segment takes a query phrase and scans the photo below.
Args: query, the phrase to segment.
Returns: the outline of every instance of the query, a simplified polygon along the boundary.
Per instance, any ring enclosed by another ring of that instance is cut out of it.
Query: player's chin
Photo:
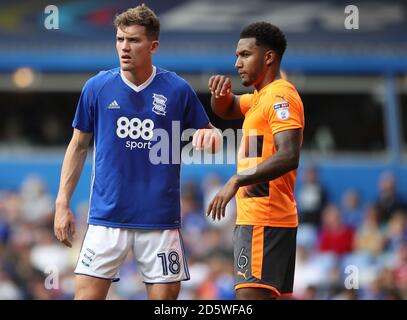
[[[130,71],[134,70],[134,66],[132,64],[128,64],[122,63],[121,66],[122,71]]]
[[[241,78],[241,82],[243,86],[248,87],[250,87],[252,85],[252,81],[250,81],[247,79]]]

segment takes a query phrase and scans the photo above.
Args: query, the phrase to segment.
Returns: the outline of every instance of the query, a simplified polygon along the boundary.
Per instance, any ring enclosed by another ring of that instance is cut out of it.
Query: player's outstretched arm
[[[73,214],[70,208],[70,201],[73,193],[81,174],[86,157],[88,148],[92,137],[92,134],[80,131],[81,130],[74,129],[73,136],[68,146],[64,159],[61,172],[60,184],[55,206],[56,207],[54,223],[54,231],[56,238],[70,248],[72,245],[72,241],[75,231],[75,222]]]
[[[207,128],[200,129],[196,131],[193,137],[192,143],[193,147],[199,150],[203,150],[209,153],[216,153],[220,151],[222,147],[222,135],[220,131],[209,122]]]
[[[223,75],[212,75],[209,80],[208,85],[212,95],[211,98],[211,106],[213,111],[220,117],[226,120],[242,119],[244,116],[240,109],[240,96],[232,94],[232,84],[230,78]]]

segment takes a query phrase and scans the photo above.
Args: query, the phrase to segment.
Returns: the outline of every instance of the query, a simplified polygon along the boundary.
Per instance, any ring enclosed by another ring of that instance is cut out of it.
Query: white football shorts
[[[86,275],[114,281],[119,281],[119,270],[127,255],[130,249],[133,251],[137,265],[143,276],[145,283],[168,283],[189,280],[190,276],[186,260],[182,238],[179,229],[157,230],[145,230],[116,228],[93,225],[89,225],[81,249],[76,268],[74,272],[78,274]]]

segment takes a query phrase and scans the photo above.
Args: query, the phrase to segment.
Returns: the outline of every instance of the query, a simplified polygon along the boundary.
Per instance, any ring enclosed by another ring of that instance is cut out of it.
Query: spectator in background
[[[52,216],[54,208],[52,198],[48,191],[46,186],[42,178],[36,175],[29,175],[23,182],[21,188],[22,209],[23,217],[25,221],[30,222],[37,224],[39,223],[52,224],[53,216]]]
[[[399,209],[403,209],[406,207],[402,200],[398,196],[396,188],[396,183],[395,178],[393,174],[389,172],[384,172],[379,178],[378,184],[378,188],[379,194],[376,203],[380,216],[380,223],[384,224],[388,222],[395,211]]]
[[[378,277],[379,279],[380,287],[383,295],[382,299],[387,300],[401,299],[400,294],[400,292],[398,291],[394,269],[392,268],[386,268],[382,269]]]
[[[208,224],[204,216],[201,204],[200,205],[198,187],[193,181],[189,181],[182,187],[181,198],[181,213],[183,224],[184,230],[187,235],[189,233],[194,234],[201,232],[207,228]]]
[[[322,283],[323,279],[325,276],[323,271],[327,271],[318,267],[321,265],[316,265],[313,258],[312,254],[312,250],[306,247],[299,245],[297,249],[295,269],[294,288],[294,298],[304,299],[308,299],[307,294],[309,295],[312,292],[307,292],[310,287],[315,288]]]
[[[14,149],[18,149],[22,147],[28,148],[29,142],[27,138],[25,138],[24,133],[24,126],[23,122],[21,118],[12,116],[7,118],[7,121],[1,124],[0,133],[0,146],[3,151],[9,151]]]
[[[404,242],[399,248],[397,254],[397,258],[396,267],[394,271],[395,284],[398,290],[401,299],[407,299],[407,242]]]
[[[407,234],[406,213],[402,210],[398,210],[393,213],[385,228],[385,234],[386,250],[390,252],[395,252],[399,249],[401,245],[407,241]]]
[[[323,252],[332,252],[338,255],[342,255],[351,252],[353,248],[353,241],[354,233],[352,229],[348,226],[343,224],[342,221],[340,212],[337,206],[330,204],[323,211],[323,223],[319,240],[319,250]]]
[[[11,227],[7,218],[5,210],[1,207],[1,198],[0,200],[0,247],[4,244],[6,244],[8,240],[10,235],[10,231]]]
[[[313,225],[319,228],[321,224],[321,213],[326,203],[327,199],[326,192],[324,188],[318,180],[318,175],[316,169],[312,167],[305,169],[303,176],[303,181],[298,192],[297,200],[297,204],[299,209],[299,218],[301,224],[308,223]]]
[[[17,192],[13,191],[8,191],[10,192],[5,192],[2,196],[0,200],[0,206],[4,213],[3,216],[10,226],[14,225],[18,225],[18,223],[22,221],[22,201],[21,197]]]
[[[60,245],[55,241],[51,230],[46,229],[42,228],[39,228],[34,230],[35,245],[33,245],[30,251],[30,262],[33,267],[40,272],[45,272],[48,268],[52,267],[56,267],[59,272],[66,272],[70,266],[69,251],[67,248]]]
[[[358,291],[354,289],[342,289],[342,291],[336,295],[331,298],[334,300],[358,300]]]
[[[368,252],[373,255],[377,255],[381,253],[383,249],[384,245],[384,238],[380,230],[379,223],[379,214],[375,206],[369,206],[366,211],[363,221],[356,230],[354,246],[355,250]]]
[[[66,143],[66,138],[64,130],[64,126],[61,124],[60,117],[54,114],[50,114],[43,117],[41,129],[42,141],[41,143],[50,146],[60,145]]]
[[[384,298],[384,292],[382,286],[381,280],[379,276],[377,276],[371,281],[367,284],[366,288],[363,289],[361,298],[364,300],[383,300]]]
[[[341,210],[344,223],[350,226],[356,230],[362,223],[363,219],[363,210],[361,205],[360,196],[358,192],[354,189],[349,189],[344,192],[342,197],[341,206]]]
[[[300,300],[318,300],[318,291],[317,287],[313,286],[308,286],[305,290],[303,294],[300,298],[302,299]]]
[[[213,251],[207,256],[206,260],[209,267],[209,272],[206,278],[198,288],[196,299],[214,299],[227,300],[235,298],[235,293],[233,287],[234,278],[233,277],[233,261],[231,256],[224,252],[219,252]]]
[[[331,129],[328,126],[322,125],[317,128],[317,129],[314,136],[313,143],[315,147],[319,154],[328,154],[335,150],[336,145],[333,133]]]
[[[21,291],[18,287],[12,280],[7,273],[4,272],[0,270],[0,300],[17,300],[22,298],[23,296]]]

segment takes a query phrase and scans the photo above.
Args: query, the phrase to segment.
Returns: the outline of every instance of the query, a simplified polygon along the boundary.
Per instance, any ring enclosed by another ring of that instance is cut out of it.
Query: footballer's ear
[[[265,62],[269,67],[276,59],[276,54],[273,50],[269,50],[265,52]]]
[[[159,46],[159,41],[157,40],[155,40],[151,42],[151,47],[150,49],[151,53],[156,53],[157,50]]]

